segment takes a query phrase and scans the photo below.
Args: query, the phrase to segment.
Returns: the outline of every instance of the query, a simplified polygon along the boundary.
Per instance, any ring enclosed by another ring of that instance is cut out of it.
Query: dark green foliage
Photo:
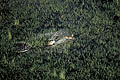
[[[120,21],[120,0],[1,0],[0,3],[0,53],[0,80],[56,80],[60,80],[64,79],[69,80],[119,80],[120,78]],[[61,29],[68,30],[74,34],[74,40],[57,46],[52,48],[53,47],[46,47],[49,37],[45,36],[44,37],[40,36],[51,31],[55,32]],[[28,52],[22,53],[17,53],[14,48],[14,44],[19,41],[23,41],[32,45],[32,48]]]

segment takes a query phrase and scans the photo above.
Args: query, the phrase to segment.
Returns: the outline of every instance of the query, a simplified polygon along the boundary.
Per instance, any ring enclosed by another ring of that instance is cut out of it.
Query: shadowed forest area
[[[119,80],[120,78],[120,0],[0,0],[0,80]],[[61,30],[65,32],[69,32],[73,34],[74,40],[72,40],[63,44],[58,45],[54,47],[46,47],[46,43],[47,44],[50,37],[45,35],[50,35],[50,32],[54,32]],[[15,43],[22,41],[28,43],[32,47],[28,51],[24,52],[17,52]]]

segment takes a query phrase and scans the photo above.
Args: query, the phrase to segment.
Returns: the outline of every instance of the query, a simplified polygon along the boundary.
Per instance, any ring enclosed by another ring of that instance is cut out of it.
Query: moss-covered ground
[[[120,78],[120,0],[0,0],[0,80],[119,80]],[[47,48],[43,47],[48,43],[48,37],[41,37],[40,35],[44,34],[51,31],[54,32],[62,29],[67,30],[74,34],[74,40],[61,45],[57,46],[53,48]],[[32,45],[32,48],[28,52],[20,53],[16,52],[14,48],[14,44],[20,41],[24,41]]]

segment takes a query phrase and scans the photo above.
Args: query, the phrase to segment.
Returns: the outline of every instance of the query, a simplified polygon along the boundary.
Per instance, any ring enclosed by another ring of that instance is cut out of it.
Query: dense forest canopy
[[[120,0],[0,0],[0,53],[0,80],[58,80],[105,80],[103,79],[110,80],[118,80],[120,77],[120,19]],[[60,31],[66,32],[61,36],[65,35],[70,36],[72,33],[74,39],[65,43],[51,47],[47,46],[49,40],[55,32]],[[24,52],[16,51],[16,48],[20,49],[24,49],[29,43],[29,49]],[[19,43],[17,42],[22,42],[23,45],[18,46],[14,44]],[[68,31],[70,35],[66,35]]]

